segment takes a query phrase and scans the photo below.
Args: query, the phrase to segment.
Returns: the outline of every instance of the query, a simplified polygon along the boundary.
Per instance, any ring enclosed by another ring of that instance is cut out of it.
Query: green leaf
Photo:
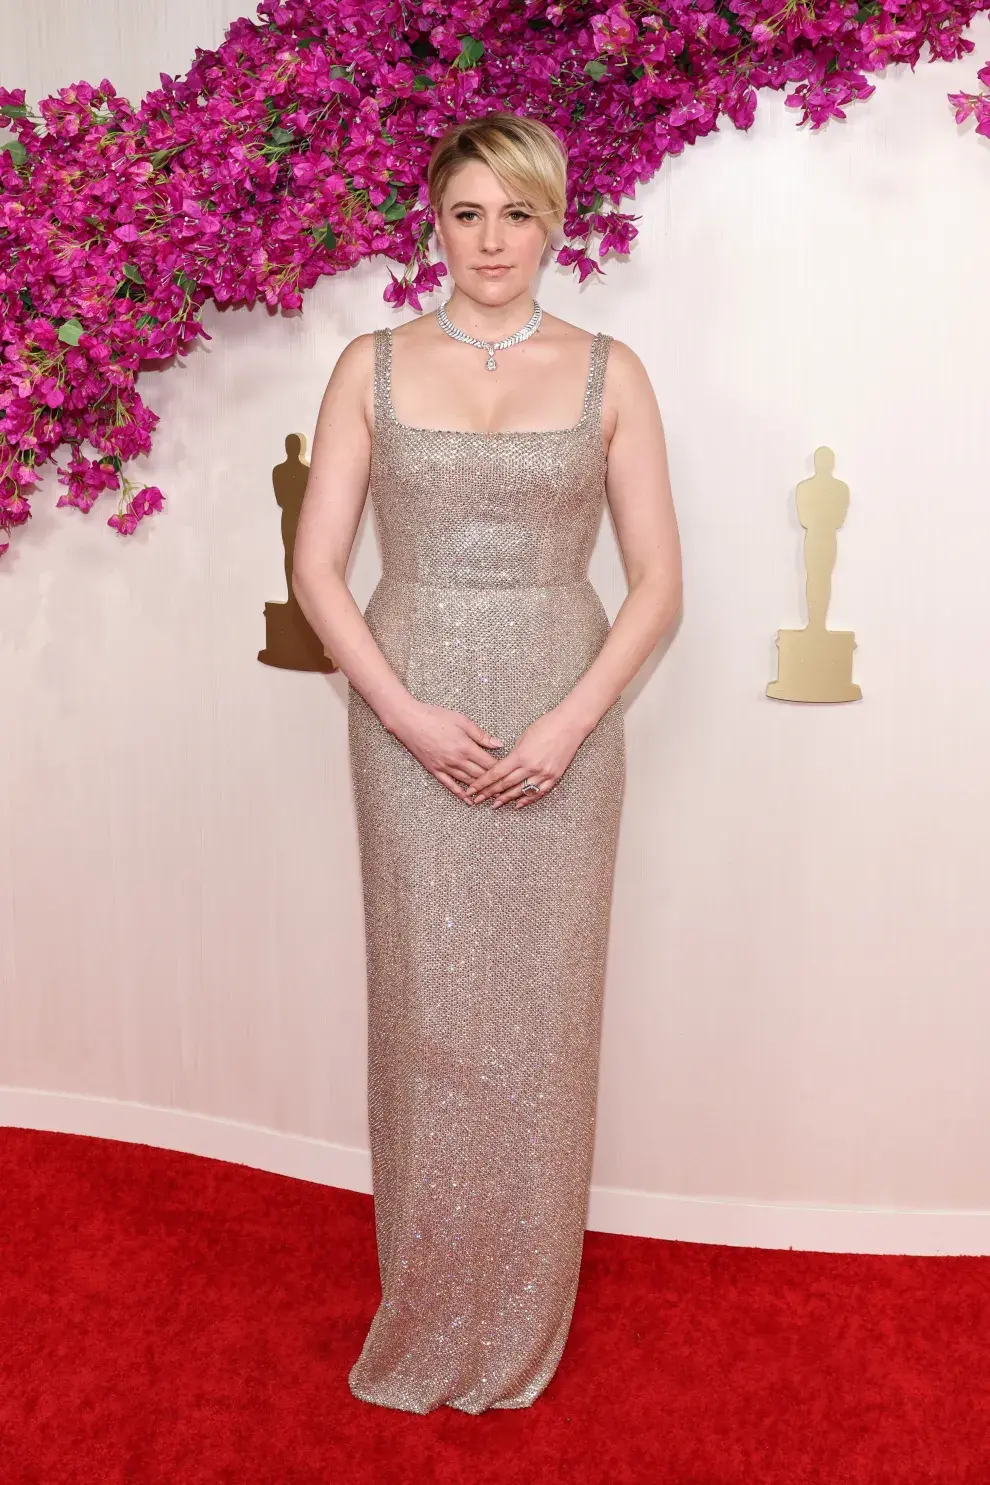
[[[136,329],[140,330],[150,325],[157,325],[159,321],[156,316],[149,314],[144,314],[136,320]]]
[[[276,126],[269,131],[272,142],[277,146],[284,146],[293,142],[296,136],[293,131],[284,128],[280,126]]]
[[[608,64],[598,59],[593,59],[585,64],[584,71],[595,81],[599,80],[608,72]]]
[[[388,195],[379,205],[377,209],[385,215],[396,203],[398,194],[397,189],[394,185],[390,190]]]
[[[80,321],[74,317],[63,322],[58,328],[58,339],[62,342],[71,346],[77,346],[84,329]]]
[[[414,91],[423,91],[433,86],[433,79],[427,75],[419,74],[414,77],[412,86]]]
[[[6,152],[10,154],[13,164],[17,167],[23,165],[27,157],[27,151],[25,146],[21,140],[17,139],[6,141],[0,148],[0,152]]]
[[[382,213],[386,221],[395,222],[403,220],[407,212],[407,208],[401,203],[395,203],[386,208],[382,208]]]
[[[174,278],[176,283],[185,293],[190,294],[194,293],[198,288],[198,283],[190,277],[183,271],[180,270],[175,273]]]
[[[130,264],[124,264],[122,271],[125,278],[138,285],[144,285],[143,277],[140,270],[137,266]]]
[[[28,116],[28,107],[24,104],[18,104],[8,103],[0,105],[0,117],[13,118],[23,118]]]
[[[462,47],[461,53],[454,61],[453,66],[463,69],[472,66],[480,60],[484,54],[484,42],[471,37],[461,37]]]
[[[332,251],[336,248],[337,240],[335,234],[329,224],[324,227],[313,230],[311,234],[315,242],[318,246],[322,246],[328,251]]]
[[[383,130],[380,137],[387,143],[392,144],[396,143],[395,137],[388,133],[387,131]]]

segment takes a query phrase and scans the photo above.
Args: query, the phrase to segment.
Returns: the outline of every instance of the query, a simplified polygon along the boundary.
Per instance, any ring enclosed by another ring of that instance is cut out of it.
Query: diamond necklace
[[[448,335],[466,344],[487,350],[488,354],[486,369],[493,371],[497,369],[494,352],[498,349],[506,348],[530,337],[539,326],[542,316],[542,309],[534,299],[534,311],[530,319],[520,330],[505,338],[494,342],[482,340],[471,336],[453,324],[446,315],[446,305],[441,306],[436,312],[439,324]]]

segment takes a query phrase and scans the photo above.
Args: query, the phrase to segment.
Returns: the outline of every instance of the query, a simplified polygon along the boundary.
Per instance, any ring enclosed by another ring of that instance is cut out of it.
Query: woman
[[[592,1161],[606,948],[625,761],[622,693],[675,616],[680,600],[680,556],[659,409],[642,363],[626,345],[541,312],[530,289],[566,205],[566,158],[554,133],[537,121],[498,112],[453,127],[434,147],[427,176],[438,246],[456,285],[443,310],[350,341],[336,364],[321,408],[294,554],[292,587],[310,623],[350,682],[348,719],[364,896],[369,1012],[369,1121],[382,1300],[349,1380],[357,1398],[421,1414],[445,1404],[467,1412],[529,1406],[552,1378],[567,1338],[579,1275]],[[607,495],[625,562],[629,592],[612,627],[586,574]],[[384,559],[382,576],[362,616],[345,585],[347,563],[369,486]]]

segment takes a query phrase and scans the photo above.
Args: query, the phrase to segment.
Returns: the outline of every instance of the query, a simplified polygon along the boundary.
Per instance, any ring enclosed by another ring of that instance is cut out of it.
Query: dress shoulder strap
[[[593,343],[591,355],[591,362],[587,392],[587,419],[590,424],[597,425],[600,420],[602,409],[604,385],[609,351],[613,337],[603,332],[598,332]]]
[[[380,429],[389,421],[390,407],[389,375],[390,371],[390,331],[386,328],[374,330],[374,412],[376,429]]]

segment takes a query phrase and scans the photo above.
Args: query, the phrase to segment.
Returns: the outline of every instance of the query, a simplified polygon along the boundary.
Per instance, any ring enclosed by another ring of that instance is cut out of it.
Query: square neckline
[[[407,432],[478,438],[541,437],[562,436],[580,431],[587,421],[590,410],[599,348],[603,332],[595,332],[590,341],[589,365],[581,414],[576,424],[550,429],[505,429],[487,430],[438,428],[407,424],[398,419],[392,402],[391,385],[393,327],[385,327],[386,343],[386,353],[384,369],[384,406],[391,425]]]

